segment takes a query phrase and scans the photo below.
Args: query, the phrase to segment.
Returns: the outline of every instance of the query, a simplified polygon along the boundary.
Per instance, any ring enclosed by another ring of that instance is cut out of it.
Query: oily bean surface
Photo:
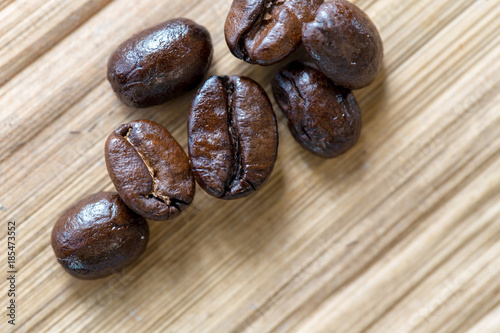
[[[183,149],[165,128],[159,124],[148,120],[138,120],[121,126],[108,137],[105,147],[105,158],[108,171],[117,191],[125,203],[133,210],[144,217],[155,220],[167,220],[177,216],[192,202],[195,192],[195,184],[188,158]]]
[[[295,139],[306,149],[324,158],[332,158],[344,153],[356,144],[361,130],[361,111],[351,91],[337,86],[322,73],[310,66],[297,62],[293,62],[279,72],[273,81],[272,85],[275,98],[288,120],[288,125]]]
[[[365,12],[355,5],[345,0],[333,0],[324,3],[318,10],[314,20],[304,25],[302,38],[305,48],[314,60],[319,69],[325,74],[337,85],[350,89],[359,89],[367,86],[374,81],[382,66],[383,58],[383,44],[377,28]]]
[[[248,78],[240,76],[214,76],[209,78],[199,91],[192,104],[188,125],[189,153],[195,177],[200,186],[207,192],[213,196],[224,199],[234,199],[247,196],[261,187],[272,172],[277,157],[278,137],[276,118],[267,94],[259,84]]]
[[[205,28],[188,19],[181,18],[170,20],[138,33],[120,45],[108,60],[108,80],[119,99],[129,106],[140,107],[148,107],[161,104],[195,87],[203,78],[208,70],[211,63],[213,49],[210,34]]]
[[[135,261],[145,251],[149,237],[149,231],[147,221],[141,216],[133,212],[127,207],[116,193],[101,192],[90,196],[80,201],[63,213],[54,226],[52,233],[52,246],[58,261],[67,272],[73,276],[82,279],[95,279],[107,276],[120,270]]]
[[[316,11],[324,0],[234,0],[225,23],[225,33],[226,41],[231,51],[236,57],[252,64],[269,65],[276,63],[284,59],[298,47],[301,41],[301,34],[302,24],[313,19]]]

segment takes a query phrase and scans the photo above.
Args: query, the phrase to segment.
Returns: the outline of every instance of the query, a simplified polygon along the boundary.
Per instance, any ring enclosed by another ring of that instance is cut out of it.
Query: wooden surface
[[[152,237],[146,254],[122,274],[98,281],[79,281],[67,275],[57,263],[49,243],[52,226],[63,210],[80,198],[97,191],[113,189],[104,165],[103,148],[105,137],[120,124],[144,117],[164,124],[186,149],[186,117],[194,91],[165,105],[146,110],[127,109],[114,96],[105,77],[106,59],[119,43],[137,31],[178,15],[191,18],[210,29],[216,51],[210,74],[244,74],[257,80],[270,92],[270,80],[280,66],[265,68],[241,63],[230,54],[223,39],[223,26],[230,0],[140,0],[0,0],[0,199],[2,270],[7,277],[6,221],[17,221],[17,332],[470,332],[500,332],[500,0],[359,0],[354,2],[371,14],[385,42],[385,69],[373,85],[355,93],[363,112],[363,131],[359,144],[347,154],[335,160],[322,160],[306,152],[292,139],[280,110],[275,109],[279,120],[280,148],[276,169],[265,187],[250,198],[229,202],[213,199],[198,189],[194,204],[174,222],[150,222]],[[0,281],[1,332],[14,331],[5,316],[8,284],[4,277]]]

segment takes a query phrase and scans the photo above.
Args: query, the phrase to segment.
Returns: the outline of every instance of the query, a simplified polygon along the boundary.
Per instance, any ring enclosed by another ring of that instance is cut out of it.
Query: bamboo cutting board
[[[363,131],[359,143],[350,152],[334,160],[322,160],[303,150],[293,139],[277,106],[280,139],[279,156],[275,171],[262,190],[249,198],[230,202],[213,199],[198,188],[194,204],[175,221],[150,223],[152,239],[144,256],[121,274],[97,281],[79,281],[67,275],[57,263],[50,245],[50,232],[57,217],[76,200],[95,192],[113,189],[104,165],[103,148],[105,137],[120,124],[145,117],[163,124],[186,149],[186,119],[194,91],[165,105],[143,111],[125,107],[114,96],[105,76],[107,58],[118,44],[136,32],[167,19],[180,16],[191,18],[210,29],[215,46],[214,60],[209,74],[241,74],[254,78],[270,92],[270,81],[280,66],[263,68],[242,63],[230,54],[223,38],[223,24],[230,5],[230,0],[114,0],[0,0],[0,197],[2,277],[0,284],[1,332],[446,332],[500,332],[500,0],[358,0],[354,2],[369,13],[379,29],[385,44],[385,67],[374,84],[355,93],[363,112]],[[8,324],[7,228],[9,221],[16,221],[16,326]]]

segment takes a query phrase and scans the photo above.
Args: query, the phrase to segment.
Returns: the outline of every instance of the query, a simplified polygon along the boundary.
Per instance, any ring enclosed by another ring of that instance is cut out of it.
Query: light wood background
[[[245,64],[231,56],[223,39],[223,26],[230,0],[0,0],[0,167],[1,267],[6,277],[6,221],[17,220],[18,278],[16,331],[21,332],[476,332],[500,332],[500,0],[358,0],[354,2],[369,13],[380,30],[385,44],[385,69],[373,85],[355,93],[363,111],[363,131],[359,144],[347,154],[334,160],[322,160],[301,149],[290,135],[281,111],[277,109],[280,139],[279,158],[273,175],[261,191],[247,199],[228,202],[211,198],[198,188],[194,204],[175,221],[150,223],[152,237],[146,254],[122,274],[98,281],[80,281],[67,275],[57,263],[50,245],[51,228],[62,211],[79,199],[94,192],[113,189],[104,165],[103,147],[106,136],[120,124],[144,117],[164,124],[186,149],[186,119],[194,91],[165,105],[143,111],[125,107],[114,96],[105,76],[107,58],[118,44],[137,31],[178,15],[191,18],[210,29],[216,51],[210,74],[244,74],[257,80],[270,92],[270,81],[280,66],[266,68]],[[5,316],[8,284],[4,277],[0,283],[0,332],[14,331]]]

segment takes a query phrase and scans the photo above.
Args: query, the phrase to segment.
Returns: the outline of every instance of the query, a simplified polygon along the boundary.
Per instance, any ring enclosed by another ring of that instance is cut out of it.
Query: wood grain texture
[[[113,0],[1,0],[0,7],[0,215],[3,227],[0,247],[6,251],[6,222],[17,220],[18,280],[16,327],[7,324],[5,314],[0,321],[0,332],[37,332],[500,332],[500,19],[500,0],[355,0],[373,18],[385,43],[384,69],[374,84],[355,93],[363,113],[363,132],[359,143],[348,154],[333,160],[324,160],[307,153],[294,141],[276,104],[280,138],[279,157],[274,173],[262,190],[248,198],[230,202],[214,199],[198,188],[194,204],[174,222],[150,222],[152,238],[143,258],[122,273],[100,281],[79,281],[67,275],[57,263],[50,246],[50,233],[55,220],[67,206],[90,193],[113,189],[103,159],[104,138],[119,125],[143,117],[162,123],[186,149],[187,115],[194,91],[164,105],[144,110],[128,109],[115,98],[105,76],[107,58],[120,42],[142,29],[173,17],[190,17],[210,30],[214,44],[214,60],[209,74],[243,74],[259,81],[270,94],[270,81],[281,65],[266,67],[252,66],[233,58],[224,42],[223,27],[230,0],[139,1]],[[8,281],[1,279],[0,286],[3,314],[7,305]],[[6,253],[2,260],[2,271],[7,272]]]

